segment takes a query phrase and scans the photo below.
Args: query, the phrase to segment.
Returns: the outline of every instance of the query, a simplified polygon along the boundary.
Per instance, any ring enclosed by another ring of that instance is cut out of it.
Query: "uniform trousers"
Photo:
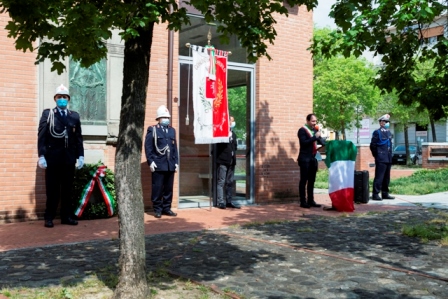
[[[173,195],[173,188],[175,172],[173,171],[156,171],[152,173],[152,192],[151,199],[153,204],[153,208],[155,213],[167,212],[171,210],[172,201]]]
[[[44,216],[45,220],[52,220],[55,218],[59,200],[61,200],[61,219],[66,219],[73,216],[72,195],[72,189],[74,178],[75,164],[48,164],[45,175],[46,181],[46,193],[47,197],[45,214]]]
[[[375,167],[375,175],[373,185],[373,194],[375,195],[380,193],[380,192],[385,195],[389,193],[390,173],[392,164],[390,163],[386,163],[376,162]]]
[[[234,173],[235,167],[234,165],[218,164],[217,171],[217,203],[222,204],[231,203],[233,195],[233,189]],[[226,195],[226,200],[224,200],[224,188]]]

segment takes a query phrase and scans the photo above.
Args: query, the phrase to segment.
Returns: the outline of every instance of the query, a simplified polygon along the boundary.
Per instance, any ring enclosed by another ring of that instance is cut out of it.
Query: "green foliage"
[[[443,169],[431,170],[426,170],[426,169],[414,172],[411,176],[407,177],[403,177],[396,179],[391,180],[389,187],[391,193],[397,194],[412,195],[421,195],[440,192],[448,191],[448,182],[446,179],[448,176],[448,168],[441,168]]]
[[[235,132],[238,138],[245,140],[246,138],[246,123],[247,117],[246,119],[247,103],[247,95],[246,86],[230,88],[229,87],[228,91],[229,113],[234,117],[236,123],[236,127]]]
[[[315,187],[315,188],[322,189],[328,189],[328,185],[329,173],[328,169],[320,170],[320,168],[316,174]],[[322,163],[324,162],[320,162],[318,163]]]
[[[372,66],[364,60],[358,59],[352,56],[346,58],[339,56],[332,57],[326,60],[322,59],[319,55],[315,60],[314,77],[314,111],[320,122],[326,127],[345,134],[345,130],[359,126],[364,115],[368,115],[375,111],[378,102],[380,98],[379,90],[374,86],[373,81],[376,73]],[[327,29],[320,29],[315,31],[315,37],[320,40],[328,39],[331,32]]]
[[[416,237],[420,238],[423,242],[427,242],[431,240],[440,240],[442,246],[448,246],[448,214],[445,212],[437,212],[439,217],[424,223],[420,223],[415,225],[405,225],[402,229],[402,234],[412,237]]]
[[[85,164],[83,168],[76,170],[75,174],[75,178],[73,186],[72,201],[74,204],[74,210],[78,207],[78,203],[82,195],[83,191],[86,186],[91,180],[93,175],[97,171],[98,166],[103,165],[101,162],[94,164]],[[81,219],[89,219],[108,218],[109,216],[107,210],[106,204],[102,201],[100,202],[89,202],[81,215]],[[109,169],[105,169],[106,176],[102,179],[106,188],[110,194],[114,199],[116,198],[114,180],[114,173]],[[114,204],[113,209],[116,214],[117,212],[117,204],[115,199],[113,202]],[[99,188],[97,182],[94,188]]]
[[[331,33],[328,39],[315,39],[311,48],[313,56],[333,57],[342,54],[346,57],[353,55],[359,57],[366,49],[381,57],[382,64],[374,83],[382,90],[389,93],[396,90],[400,104],[409,105],[415,102],[420,104],[421,108],[427,108],[434,121],[446,116],[446,110],[442,108],[448,106],[448,75],[446,71],[448,67],[448,41],[446,37],[440,37],[434,46],[425,43],[424,37],[429,25],[445,12],[448,7],[448,1],[424,0],[420,1],[398,0],[394,1],[386,0],[362,1],[349,0],[345,1],[337,1],[330,14],[339,28]],[[420,64],[433,60],[434,71],[422,80],[415,77],[415,73]],[[442,22],[442,18],[436,22]]]

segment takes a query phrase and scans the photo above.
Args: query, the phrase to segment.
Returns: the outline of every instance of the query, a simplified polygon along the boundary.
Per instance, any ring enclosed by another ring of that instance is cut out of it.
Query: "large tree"
[[[320,56],[314,56],[314,112],[323,125],[336,131],[338,136],[340,132],[345,140],[346,136],[346,130],[358,126],[363,117],[370,114],[375,111],[379,98],[379,90],[374,86],[373,82],[376,72],[371,64],[363,59],[358,59],[352,56],[346,58],[341,55],[322,60]],[[315,29],[314,36],[320,39],[326,39],[331,32],[329,29]]]
[[[120,273],[119,282],[114,294],[115,298],[145,298],[148,293],[145,264],[144,225],[143,219],[144,213],[140,168],[143,131],[153,29],[156,23],[163,22],[170,29],[178,30],[188,20],[185,9],[179,7],[175,0],[154,1],[136,0],[98,0],[94,1],[54,0],[37,1],[33,0],[0,0],[0,8],[10,16],[11,20],[6,27],[10,36],[16,40],[16,49],[37,52],[37,63],[49,58],[53,64],[53,69],[60,73],[64,70],[63,59],[69,56],[86,68],[107,55],[106,40],[111,37],[113,29],[119,29],[125,42],[122,98],[119,133],[116,151],[116,192],[119,208],[120,252],[119,267]],[[311,10],[318,0],[259,0],[255,1],[239,0],[234,1],[222,0],[189,0],[190,4],[203,13],[207,22],[215,21],[219,24],[217,29],[225,43],[231,34],[238,35],[241,46],[247,48],[248,61],[254,61],[262,55],[268,56],[266,43],[273,43],[276,36],[274,16],[289,14],[287,6],[304,5]]]
[[[323,55],[327,57],[338,55],[342,52],[347,58],[351,55],[360,56],[365,51],[370,51],[375,55],[379,55],[383,64],[375,81],[377,86],[386,92],[396,91],[401,104],[408,105],[417,102],[422,109],[427,109],[433,119],[437,120],[446,116],[444,108],[448,106],[448,72],[448,39],[441,35],[434,44],[427,43],[425,39],[430,25],[436,20],[446,28],[446,14],[448,7],[448,0],[420,0],[416,1],[404,0],[375,0],[371,1],[351,0],[337,0],[330,13],[339,29],[332,33],[332,38],[325,40],[315,40],[312,47],[313,55]],[[434,60],[434,73],[423,81],[417,81],[413,74],[420,64],[430,60]]]

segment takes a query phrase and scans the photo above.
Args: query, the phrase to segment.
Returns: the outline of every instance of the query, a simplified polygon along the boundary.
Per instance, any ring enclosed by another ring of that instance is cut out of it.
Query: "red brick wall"
[[[303,6],[298,9],[291,10],[288,18],[276,16],[277,23],[276,28],[278,35],[275,41],[275,45],[269,45],[268,52],[272,58],[272,62],[263,57],[257,64],[256,73],[256,112],[255,175],[255,191],[257,203],[267,203],[281,200],[289,194],[298,194],[299,170],[297,163],[299,144],[296,131],[305,123],[307,114],[312,113],[313,89],[312,91],[313,70],[311,56],[308,49],[313,32],[312,12],[308,12]]]
[[[444,148],[448,150],[448,143],[443,144],[439,143],[424,143],[422,146],[422,168],[433,169],[444,168],[448,167],[448,160],[446,157],[442,156],[431,156],[430,152],[432,148]],[[428,158],[433,158],[438,160],[431,160]]]
[[[0,152],[0,220],[12,221],[17,217],[32,217],[36,210],[42,210],[44,203],[41,197],[36,202],[36,196],[44,191],[42,172],[37,166],[37,153],[36,149],[37,139],[37,126],[39,117],[38,104],[37,68],[34,64],[35,54],[16,51],[14,45],[14,40],[7,37],[7,33],[4,28],[9,19],[5,14],[0,14],[0,128],[1,135]]]

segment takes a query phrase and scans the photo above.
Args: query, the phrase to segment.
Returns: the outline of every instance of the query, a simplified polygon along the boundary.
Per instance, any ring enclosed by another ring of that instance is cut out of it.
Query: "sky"
[[[328,26],[332,28],[336,28],[336,26],[333,21],[328,15],[330,12],[331,6],[337,1],[335,0],[319,0],[317,8],[313,11],[313,20],[317,27],[324,27]]]

